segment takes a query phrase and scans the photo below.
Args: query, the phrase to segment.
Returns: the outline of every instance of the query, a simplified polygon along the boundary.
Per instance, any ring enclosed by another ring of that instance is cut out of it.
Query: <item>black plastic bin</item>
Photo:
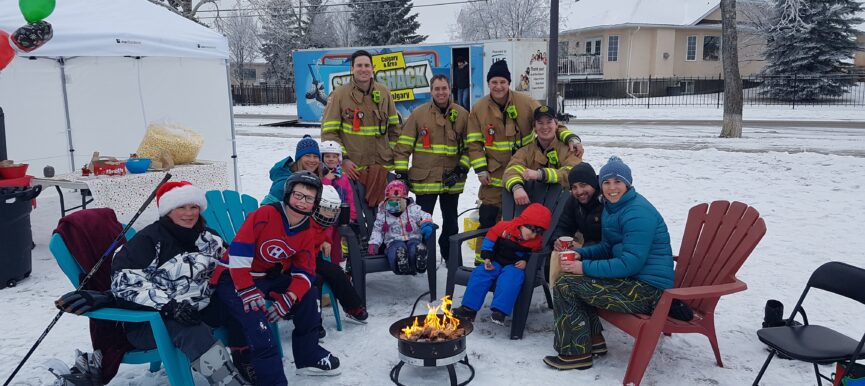
[[[30,215],[32,208],[31,203],[32,199],[39,195],[42,189],[41,185],[31,187],[6,187],[0,188],[0,247],[0,283],[0,289],[15,285],[21,280],[30,275],[32,264],[31,260],[32,238]]]

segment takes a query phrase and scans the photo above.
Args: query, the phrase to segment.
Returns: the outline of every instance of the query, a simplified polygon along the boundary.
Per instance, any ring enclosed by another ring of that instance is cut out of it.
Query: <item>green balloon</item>
[[[50,15],[53,11],[55,7],[55,0],[19,0],[19,7],[25,19],[29,23],[35,23],[41,21]]]

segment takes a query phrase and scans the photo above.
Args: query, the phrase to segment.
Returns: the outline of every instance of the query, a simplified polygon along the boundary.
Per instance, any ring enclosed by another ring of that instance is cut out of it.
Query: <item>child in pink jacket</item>
[[[355,207],[353,190],[350,184],[348,177],[342,173],[341,165],[342,163],[342,150],[340,145],[334,141],[323,141],[320,147],[320,151],[322,158],[321,178],[323,185],[330,185],[334,187],[342,200],[343,206],[341,212],[348,213],[350,222],[356,222],[357,217]],[[343,253],[341,247],[341,236],[336,226],[328,228],[328,232],[333,246],[331,253],[332,262],[339,265],[343,260]]]

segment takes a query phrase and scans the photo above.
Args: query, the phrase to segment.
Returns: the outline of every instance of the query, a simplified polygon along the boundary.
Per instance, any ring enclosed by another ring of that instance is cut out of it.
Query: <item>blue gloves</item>
[[[422,235],[424,239],[428,239],[432,234],[434,230],[434,224],[430,222],[429,222],[422,224],[420,229]]]

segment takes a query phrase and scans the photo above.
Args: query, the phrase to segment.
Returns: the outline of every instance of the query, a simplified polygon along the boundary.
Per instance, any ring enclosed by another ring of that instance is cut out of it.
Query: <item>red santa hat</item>
[[[156,195],[158,211],[160,217],[167,215],[173,209],[189,204],[197,205],[203,212],[207,207],[207,203],[204,191],[187,181],[172,181],[164,184],[158,189]]]

